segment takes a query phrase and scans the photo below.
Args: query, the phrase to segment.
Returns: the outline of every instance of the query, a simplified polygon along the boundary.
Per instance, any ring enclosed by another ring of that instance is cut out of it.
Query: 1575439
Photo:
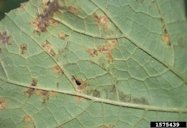
[[[154,122],[150,122],[150,127],[153,128],[186,128],[186,122],[172,121],[156,121]]]

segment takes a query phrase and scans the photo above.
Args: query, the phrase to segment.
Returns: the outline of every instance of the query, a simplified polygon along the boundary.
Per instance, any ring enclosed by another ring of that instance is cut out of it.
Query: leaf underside
[[[142,128],[149,127],[149,122],[158,120],[163,121],[167,120],[182,121],[187,120],[187,37],[187,22],[185,16],[184,0],[177,0],[92,0],[31,0],[27,3],[23,3],[20,7],[6,14],[6,16],[0,23],[0,127],[5,128],[114,128]]]

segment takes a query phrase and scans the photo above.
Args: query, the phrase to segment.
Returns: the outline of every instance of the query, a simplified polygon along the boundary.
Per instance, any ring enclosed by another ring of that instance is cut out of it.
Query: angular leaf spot
[[[7,106],[7,105],[6,101],[2,98],[0,98],[0,110],[2,110],[6,108]]]
[[[162,38],[162,39],[167,45],[171,46],[170,38],[168,32],[166,28],[164,27]]]
[[[107,40],[105,44],[101,45],[96,48],[88,48],[87,51],[90,55],[90,56],[94,57],[99,55],[99,53],[102,53],[107,55],[109,63],[110,62],[111,62],[113,58],[112,57],[112,50],[116,47],[117,43],[117,40],[113,39],[114,40]]]
[[[10,37],[7,33],[6,31],[2,31],[4,32],[0,32],[0,42],[2,42],[4,44],[9,44]]]
[[[25,93],[28,95],[29,98],[34,92],[35,90],[36,89],[32,87],[37,86],[37,82],[39,82],[37,80],[33,78],[32,81],[31,85],[30,86]]]
[[[72,6],[68,6],[67,9],[67,11],[73,14],[77,14],[79,11],[76,7]]]
[[[72,76],[72,78],[75,84],[76,84],[76,88],[79,89],[76,91],[81,91],[81,92],[86,88],[86,84],[85,81],[82,80],[74,76]]]
[[[94,13],[94,16],[97,23],[99,25],[106,29],[107,28],[108,28],[109,21],[107,16],[103,15],[99,16],[98,15]]]
[[[42,46],[47,53],[54,57],[56,54],[53,47],[50,43],[46,41]]]
[[[98,56],[98,50],[94,48],[93,49],[89,48],[88,47],[87,52],[93,57]]]
[[[61,75],[62,73],[63,75],[63,71],[62,68],[58,65],[54,65],[53,68],[53,72]]]
[[[40,89],[36,90],[36,95],[43,97],[42,98],[42,103],[45,104],[49,99],[49,91],[43,90],[38,90]]]
[[[21,44],[20,47],[20,52],[22,55],[26,53],[27,51],[27,45],[25,44]]]
[[[32,122],[32,117],[30,115],[26,115],[23,117],[23,121],[26,122]]]

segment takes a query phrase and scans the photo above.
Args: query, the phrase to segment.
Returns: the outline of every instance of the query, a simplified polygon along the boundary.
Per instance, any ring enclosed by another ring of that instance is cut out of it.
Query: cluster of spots
[[[27,49],[27,45],[25,44],[21,44],[20,47],[20,52],[22,55],[26,53]]]
[[[1,110],[5,109],[7,105],[6,101],[2,98],[0,98],[0,110]]]
[[[149,103],[145,98],[141,97],[135,98],[137,97],[133,97],[129,95],[122,93],[124,92],[119,92],[119,97],[120,101],[126,102],[130,102],[138,104],[141,104],[148,105]]]
[[[58,95],[57,94],[57,93],[53,91],[50,91],[38,89],[36,91],[36,95],[42,97],[42,103],[45,104],[49,99],[49,97],[54,96]]]
[[[99,46],[96,48],[88,48],[87,51],[90,55],[90,56],[94,57],[99,55],[101,53],[106,54],[108,58],[109,62],[111,62],[113,60],[112,55],[112,51],[115,47],[117,44],[117,40],[115,39],[111,40],[107,40],[107,42],[103,45]]]
[[[109,20],[107,16],[105,15],[98,16],[95,12],[93,15],[95,19],[97,24],[105,29],[108,28],[109,22]]]
[[[65,34],[64,32],[60,32],[58,35],[60,39],[61,38],[63,40],[64,40],[70,35]]]
[[[56,53],[52,45],[47,41],[46,41],[42,46],[46,52],[50,55],[54,57],[55,55],[56,57]]]
[[[7,33],[6,31],[2,31],[4,32],[0,32],[0,42],[4,44],[9,44],[10,37]]]
[[[36,91],[36,95],[43,97],[42,98],[42,102],[43,104],[47,102],[49,99],[49,95],[50,97],[49,91],[43,90],[38,90]]]
[[[30,96],[34,93],[35,89],[36,88],[32,88],[37,86],[37,84],[38,81],[37,80],[33,78],[30,86],[25,93],[29,96],[27,97],[32,97]]]
[[[167,45],[171,46],[170,38],[167,30],[165,26],[163,28],[163,32],[162,39]]]
[[[58,2],[58,0],[50,0],[44,3],[44,8],[43,13],[38,15],[38,16],[33,22],[34,27],[35,31],[39,33],[42,32],[46,31],[46,28],[51,24],[57,24],[57,20],[56,22],[52,17],[54,13],[55,12],[59,10],[61,8]]]
[[[42,102],[42,103],[46,103],[49,99],[50,96],[56,96],[56,92],[52,91],[50,91],[39,89],[34,88],[32,87],[36,87],[38,82],[37,81],[36,79],[32,79],[32,82],[30,86],[25,92],[28,96],[29,97],[30,97],[34,94],[39,95],[37,96],[42,96],[43,101]]]
[[[63,72],[62,68],[58,65],[54,65],[53,68],[53,72],[60,75],[64,73]]]

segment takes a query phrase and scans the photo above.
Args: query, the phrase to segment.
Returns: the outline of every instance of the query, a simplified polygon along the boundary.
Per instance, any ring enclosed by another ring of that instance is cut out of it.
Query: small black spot
[[[76,85],[80,86],[82,84],[81,80],[79,80],[73,76],[72,75],[74,82],[75,80]]]
[[[37,82],[39,82],[35,79],[32,79],[32,81],[30,87],[24,92],[29,96],[27,97],[32,97],[30,96],[34,93],[35,89],[36,88],[32,88],[33,86],[37,86]]]
[[[81,84],[81,81],[80,81],[76,79],[75,81],[78,86],[82,85]]]

